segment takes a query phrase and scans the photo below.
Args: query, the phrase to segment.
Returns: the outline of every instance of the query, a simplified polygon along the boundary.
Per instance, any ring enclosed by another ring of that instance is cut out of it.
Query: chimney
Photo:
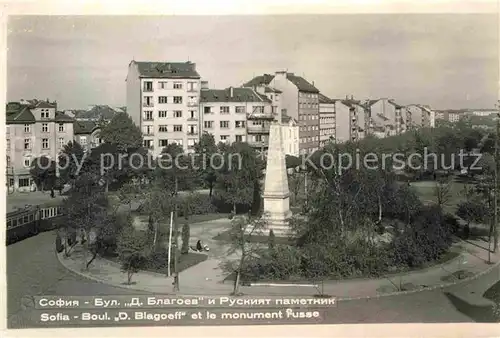
[[[234,90],[232,86],[229,88],[230,98],[233,98],[234,94]]]
[[[313,80],[312,83],[313,87],[315,84],[315,82]]]

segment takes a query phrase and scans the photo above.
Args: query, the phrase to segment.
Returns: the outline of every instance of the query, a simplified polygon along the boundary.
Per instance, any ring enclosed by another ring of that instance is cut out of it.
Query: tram
[[[7,213],[6,221],[7,223],[6,234],[7,245],[37,234],[42,231],[46,231],[51,230],[57,227],[57,222],[62,219],[62,208],[58,206],[45,207],[41,206],[36,206],[32,207],[28,207]]]

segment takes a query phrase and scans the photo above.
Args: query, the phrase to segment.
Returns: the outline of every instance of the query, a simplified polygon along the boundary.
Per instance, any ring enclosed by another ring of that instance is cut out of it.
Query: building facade
[[[102,143],[100,136],[101,127],[97,123],[93,121],[75,121],[73,125],[74,125],[74,140],[80,144],[86,151],[90,150],[98,146]]]
[[[435,112],[427,106],[416,104],[412,104],[405,107],[406,111],[406,124],[408,127],[408,129],[414,128],[427,127],[435,127],[435,118],[436,120]]]
[[[320,93],[319,96],[319,110],[320,132],[320,146],[322,147],[331,141],[335,141],[336,135],[336,122],[335,101]]]
[[[267,148],[270,122],[274,120],[272,100],[251,88],[237,88],[231,87],[226,89],[214,89],[202,88],[200,96],[200,110],[201,114],[200,127],[203,132],[208,132],[214,136],[216,143],[222,142],[230,144],[234,142],[247,142],[252,146],[256,148]]]
[[[140,62],[132,61],[129,65],[127,79],[127,105],[126,110],[134,122],[143,131],[144,145],[154,156],[158,156],[167,144],[174,143],[181,145],[186,152],[190,150],[199,139],[200,122],[199,101],[201,86],[201,79],[196,69],[196,65],[191,62]]]
[[[284,151],[286,155],[298,156],[300,155],[299,130],[299,123],[294,119],[286,115],[282,116],[282,135]]]
[[[274,74],[265,74],[255,77],[251,80],[245,83],[242,87],[249,87],[258,90],[257,88],[264,88],[267,86],[278,89],[281,93],[280,97],[281,103],[281,108],[289,116],[299,122],[299,131],[300,153],[310,153],[319,149],[320,139],[319,104],[319,91],[314,85],[310,83],[302,77],[296,75],[285,71],[279,71]]]
[[[57,102],[30,100],[26,101],[8,103],[6,109],[6,148],[7,164],[6,168],[7,182],[10,191],[29,191],[34,189],[30,173],[34,159],[43,156],[57,162],[59,153],[67,143],[73,140],[74,136],[73,125],[74,119],[57,110]]]

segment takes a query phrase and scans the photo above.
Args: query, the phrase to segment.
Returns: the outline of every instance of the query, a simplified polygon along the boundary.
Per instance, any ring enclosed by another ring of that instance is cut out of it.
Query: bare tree
[[[452,181],[450,178],[445,177],[441,177],[436,181],[434,189],[434,193],[436,197],[437,205],[441,208],[442,208],[447,205],[451,197],[451,193]]]

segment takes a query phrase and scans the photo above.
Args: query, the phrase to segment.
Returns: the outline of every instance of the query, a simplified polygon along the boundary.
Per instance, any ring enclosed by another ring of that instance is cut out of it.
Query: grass
[[[483,295],[483,297],[488,299],[496,303],[500,303],[500,281],[497,281],[496,283],[487,290],[486,291]]]
[[[456,210],[457,205],[464,200],[463,193],[464,186],[471,184],[469,184],[453,181],[450,188],[449,199],[443,208],[445,212],[454,214]],[[412,187],[423,202],[430,201],[437,203],[437,199],[435,193],[435,181],[420,181],[417,183],[412,183],[411,187]]]
[[[211,221],[223,218],[228,218],[230,214],[222,213],[210,213],[206,214],[194,215],[189,216],[187,220],[190,224]],[[184,217],[180,217],[179,220],[181,224],[185,219]]]

